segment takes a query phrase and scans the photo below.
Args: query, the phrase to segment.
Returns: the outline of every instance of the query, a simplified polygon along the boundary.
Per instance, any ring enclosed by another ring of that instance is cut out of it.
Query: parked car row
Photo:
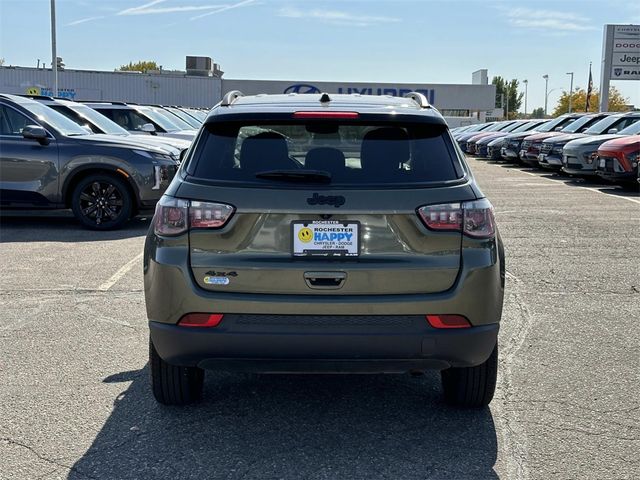
[[[70,208],[79,221],[86,227],[103,230],[121,227],[139,211],[153,208],[169,184],[207,114],[199,109],[153,105],[142,105],[119,102],[76,102],[52,97],[0,94],[0,206],[4,209],[32,208],[45,209]]]
[[[530,166],[559,171],[572,175],[588,177],[595,176],[624,185],[636,185],[640,176],[638,167],[640,152],[640,112],[619,113],[601,112],[597,113],[575,113],[563,115],[551,120],[537,119],[493,122],[452,129],[452,133],[461,150],[466,154],[491,160],[501,160],[520,163]]]

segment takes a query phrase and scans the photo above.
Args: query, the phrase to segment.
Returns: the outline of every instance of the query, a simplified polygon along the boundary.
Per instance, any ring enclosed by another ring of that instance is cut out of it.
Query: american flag
[[[585,112],[588,112],[590,108],[590,98],[592,93],[593,87],[593,82],[591,68],[591,64],[590,62],[589,72],[588,89],[587,87],[586,101]]]

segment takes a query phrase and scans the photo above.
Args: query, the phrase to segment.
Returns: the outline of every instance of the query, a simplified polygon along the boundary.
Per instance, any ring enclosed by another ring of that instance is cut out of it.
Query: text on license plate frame
[[[357,258],[360,254],[360,222],[348,220],[311,220],[307,221],[300,220],[291,222],[292,253],[293,257],[326,257]],[[308,241],[302,233],[303,228],[311,234],[307,233]],[[316,233],[323,234],[321,238],[316,237]],[[336,248],[327,248],[336,243]],[[317,245],[321,246],[317,248],[312,248]]]

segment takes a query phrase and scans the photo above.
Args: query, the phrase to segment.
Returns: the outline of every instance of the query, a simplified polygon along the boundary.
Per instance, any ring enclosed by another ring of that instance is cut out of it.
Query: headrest
[[[309,150],[305,159],[305,168],[313,170],[324,170],[333,173],[341,172],[345,167],[346,162],[344,154],[341,151],[334,148],[326,147],[320,147]]]
[[[284,136],[275,132],[265,132],[246,138],[242,143],[240,155],[240,166],[242,170],[254,172],[277,169],[290,169],[294,167],[293,163],[289,157],[288,146]]]
[[[363,170],[379,172],[380,173],[391,173],[400,171],[400,164],[408,161],[410,154],[409,138],[407,133],[404,129],[391,127],[381,127],[366,133],[363,139],[361,149],[361,166]]]

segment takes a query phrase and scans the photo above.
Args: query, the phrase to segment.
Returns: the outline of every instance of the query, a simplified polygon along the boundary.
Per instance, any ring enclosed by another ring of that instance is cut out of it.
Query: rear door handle
[[[329,272],[325,271],[323,272],[304,272],[304,278],[306,283],[309,288],[316,289],[340,289],[343,285],[347,277],[346,272]]]

